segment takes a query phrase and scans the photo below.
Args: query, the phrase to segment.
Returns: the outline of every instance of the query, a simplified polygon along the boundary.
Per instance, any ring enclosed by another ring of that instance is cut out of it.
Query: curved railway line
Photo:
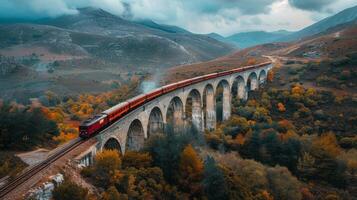
[[[39,172],[43,170],[49,166],[52,163],[61,158],[69,152],[85,142],[86,141],[80,138],[76,138],[72,143],[68,144],[64,147],[55,152],[51,155],[45,160],[35,165],[26,171],[19,175],[13,179],[12,179],[2,187],[0,189],[0,199],[2,199],[8,194],[28,180]]]

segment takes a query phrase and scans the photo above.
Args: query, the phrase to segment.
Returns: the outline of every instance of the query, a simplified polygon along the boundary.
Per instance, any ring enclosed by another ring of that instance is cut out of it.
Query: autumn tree
[[[171,184],[176,184],[178,180],[180,155],[184,147],[191,141],[192,141],[191,136],[185,133],[176,134],[172,129],[168,129],[165,135],[159,135],[150,137],[146,143],[145,150],[150,153],[153,159],[153,165],[161,168],[164,174],[165,179]]]
[[[102,195],[102,200],[118,200],[122,199],[124,200],[123,196],[122,198],[120,194],[114,186],[110,186],[112,187],[109,187],[107,191],[105,191]]]
[[[279,102],[277,105],[278,110],[281,112],[285,112],[286,110],[286,109],[283,103]]]
[[[201,183],[204,167],[203,162],[198,155],[192,146],[190,144],[186,146],[181,154],[180,159],[179,167],[180,177],[180,185],[183,190],[191,193],[192,196],[197,196],[195,197],[202,195],[202,187]]]
[[[118,151],[114,150],[103,150],[103,151],[96,154],[95,159],[93,170],[93,176],[96,184],[103,187],[107,187],[112,184],[115,180],[116,176],[118,176],[119,171],[118,171],[121,165],[121,160]]]
[[[274,79],[274,74],[275,70],[273,69],[274,70],[269,70],[267,76],[267,80],[268,82],[272,82]]]
[[[127,151],[123,157],[122,160],[123,160],[122,165],[123,168],[132,167],[139,168],[143,168],[150,167],[152,163],[152,159],[151,155],[147,152],[143,152]]]

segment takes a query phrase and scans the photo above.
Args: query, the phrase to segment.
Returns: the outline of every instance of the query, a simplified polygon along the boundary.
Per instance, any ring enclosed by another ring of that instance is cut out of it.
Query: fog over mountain
[[[29,20],[45,18],[55,18],[65,15],[74,15],[79,13],[81,8],[90,7],[99,8],[114,15],[135,20],[152,20],[160,24],[168,24],[180,27],[195,33],[207,34],[213,32],[226,36],[241,32],[258,31],[262,30],[272,32],[279,30],[297,31],[322,19],[349,7],[357,5],[355,0],[297,0],[233,0],[229,1],[225,0],[195,0],[191,1],[173,0],[168,3],[164,0],[97,0],[51,0],[49,4],[47,0],[2,0],[0,6],[0,19],[14,19]]]

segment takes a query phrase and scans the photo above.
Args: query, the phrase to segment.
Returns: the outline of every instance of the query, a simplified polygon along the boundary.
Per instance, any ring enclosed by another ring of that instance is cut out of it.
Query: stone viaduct
[[[266,81],[268,71],[272,68],[272,64],[268,64],[257,68],[244,71],[203,81],[172,91],[144,104],[133,111],[127,114],[115,123],[95,136],[97,143],[77,158],[82,165],[89,165],[97,151],[105,149],[116,149],[123,154],[127,149],[132,150],[138,150],[143,147],[145,140],[152,135],[163,131],[164,124],[171,124],[172,128],[182,127],[188,124],[195,126],[196,129],[202,131],[215,129],[217,121],[225,120],[229,118],[231,114],[231,105],[233,98],[246,100],[248,97],[248,91],[255,90],[263,85]],[[222,113],[217,113],[216,109],[218,96],[221,108],[218,110]]]

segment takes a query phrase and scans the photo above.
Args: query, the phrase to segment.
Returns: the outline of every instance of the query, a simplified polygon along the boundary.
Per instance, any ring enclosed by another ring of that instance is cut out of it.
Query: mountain
[[[178,27],[159,24],[152,21],[132,21],[111,14],[100,9],[90,8],[84,8],[74,15],[66,15],[55,18],[50,18],[33,21],[22,21],[18,19],[11,20],[18,23],[0,23],[0,63],[7,66],[1,66],[0,83],[0,94],[3,99],[26,99],[41,96],[44,92],[49,90],[59,94],[68,95],[86,92],[93,93],[111,90],[119,84],[123,84],[134,75],[142,76],[148,73],[153,73],[164,68],[210,60],[227,54],[235,50],[230,45],[204,35],[194,34]]]
[[[79,10],[79,14],[61,16],[56,18],[40,19],[33,23],[15,24],[4,24],[0,26],[0,37],[4,38],[0,42],[0,47],[5,48],[12,48],[14,44],[28,47],[39,44],[51,52],[58,54],[85,55],[91,58],[99,59],[124,66],[155,67],[166,67],[208,60],[224,55],[233,51],[232,47],[226,44],[211,38],[204,35],[193,34],[185,30],[178,27],[166,25],[160,25],[150,21],[145,21],[137,22],[124,19],[118,16],[113,15],[103,10],[94,8],[84,8]],[[23,36],[28,36],[24,41]],[[7,33],[13,34],[11,37]]]
[[[299,31],[289,35],[281,39],[283,41],[289,41],[298,40],[308,36],[311,36],[317,34],[337,25],[347,23],[357,19],[357,6],[353,6],[355,7],[348,8],[340,12],[335,15],[328,17],[318,22]]]
[[[238,33],[225,38],[225,40],[234,44],[240,48],[245,48],[261,44],[273,42],[279,40],[279,39],[288,35],[292,33],[287,31],[283,30],[282,31],[270,32],[260,31],[248,32]]]
[[[307,59],[325,59],[338,60],[342,59],[347,56],[348,57],[357,55],[357,19],[343,24],[337,25],[317,34],[305,38],[300,40],[293,43],[286,43],[290,45],[275,52],[274,55],[293,57]]]
[[[175,26],[168,25],[162,24],[158,24],[151,20],[141,20],[136,22],[142,25],[146,26],[150,28],[157,29],[165,32],[172,33],[182,33],[191,34],[190,32],[182,28]]]
[[[234,34],[228,37],[224,37],[214,33],[208,35],[210,37],[223,42],[233,44],[241,48],[245,48],[257,45],[274,42],[282,42],[298,40],[302,39],[302,38],[318,34],[338,25],[350,22],[357,19],[357,6],[343,10],[335,15],[334,15],[324,19],[318,22],[299,31],[295,32],[290,32],[283,30],[272,32],[260,31],[246,32]]]

